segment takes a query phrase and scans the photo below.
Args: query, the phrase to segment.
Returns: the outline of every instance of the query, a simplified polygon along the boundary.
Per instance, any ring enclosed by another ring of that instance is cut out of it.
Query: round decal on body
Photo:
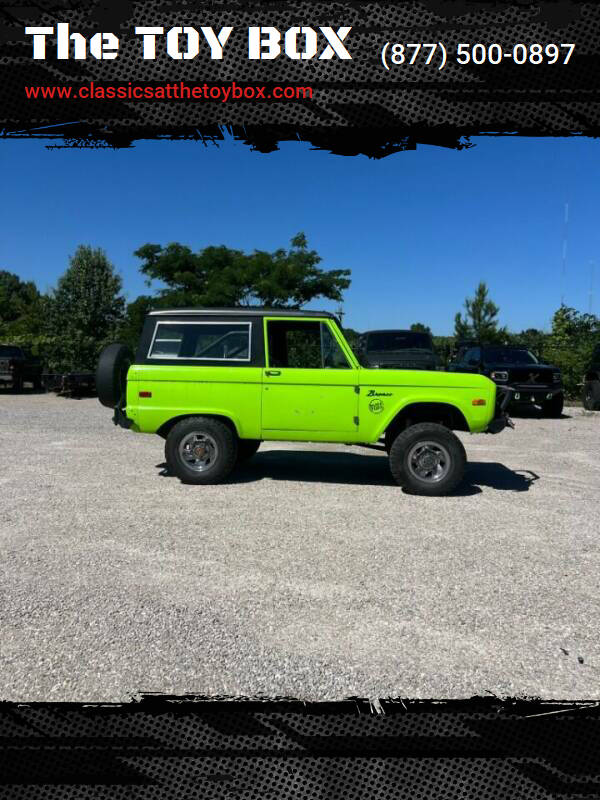
[[[369,410],[373,413],[378,414],[382,412],[384,408],[384,404],[382,400],[378,399],[372,399],[369,404]]]

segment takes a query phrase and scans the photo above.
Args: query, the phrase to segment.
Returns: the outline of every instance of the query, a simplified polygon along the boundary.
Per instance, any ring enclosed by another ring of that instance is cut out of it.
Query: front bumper
[[[507,427],[514,428],[514,424],[506,411],[512,399],[512,389],[508,387],[498,387],[496,397],[496,414],[486,429],[486,433],[495,434],[499,433]]]
[[[555,396],[562,393],[563,389],[562,385],[554,386],[535,386],[514,384],[506,387],[512,394],[511,402],[526,404],[540,404],[551,399]]]

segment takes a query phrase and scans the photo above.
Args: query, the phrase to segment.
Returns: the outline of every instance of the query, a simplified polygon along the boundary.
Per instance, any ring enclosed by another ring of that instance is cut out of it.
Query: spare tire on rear
[[[129,347],[119,342],[105,347],[100,356],[96,372],[96,387],[99,400],[103,405],[111,408],[124,407],[126,398],[127,373],[133,359],[132,353]]]

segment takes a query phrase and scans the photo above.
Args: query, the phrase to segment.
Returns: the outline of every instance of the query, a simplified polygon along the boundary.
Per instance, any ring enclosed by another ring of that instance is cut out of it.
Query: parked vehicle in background
[[[434,496],[451,492],[463,479],[466,457],[462,442],[452,431],[499,433],[508,423],[501,400],[509,397],[484,376],[472,375],[468,378],[443,372],[362,368],[344,337],[336,318],[327,312],[250,309],[180,309],[153,311],[147,316],[135,357],[123,344],[111,344],[102,352],[95,377],[100,402],[114,410],[113,423],[136,432],[158,434],[166,440],[165,455],[169,469],[185,483],[212,484],[224,481],[238,463],[253,456],[263,440],[373,444],[383,440],[394,480],[414,493]]]
[[[485,374],[498,385],[511,390],[511,403],[540,406],[544,415],[550,417],[560,417],[563,411],[564,395],[561,371],[558,367],[543,363],[529,350],[519,347],[500,345],[481,345],[473,343],[460,345],[455,360],[449,364],[448,370],[453,372]]]
[[[75,371],[70,373],[44,373],[42,376],[42,383],[45,389],[56,393],[60,395],[75,397],[88,396],[95,394],[95,374],[87,372],[76,373]]]
[[[22,391],[25,383],[31,383],[34,389],[40,389],[42,385],[41,377],[43,369],[41,359],[33,355],[26,349],[18,346],[7,344],[0,344],[0,383],[9,383],[15,391]]]
[[[431,370],[442,369],[442,361],[435,352],[432,337],[428,333],[409,330],[401,330],[391,329],[367,331],[360,336],[357,349],[357,353],[362,364],[367,367],[392,369]]]
[[[591,360],[586,369],[584,376],[582,397],[583,405],[586,410],[600,410],[600,343],[598,343],[594,349]]]

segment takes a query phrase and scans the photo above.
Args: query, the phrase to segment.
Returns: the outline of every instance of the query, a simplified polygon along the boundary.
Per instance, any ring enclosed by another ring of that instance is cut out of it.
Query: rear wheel
[[[24,387],[24,383],[23,379],[19,377],[20,378],[16,378],[13,382],[13,390],[15,393],[19,393],[23,392]]]
[[[185,419],[176,424],[168,434],[165,446],[165,455],[168,467],[184,483],[207,485],[220,483],[228,477],[236,463],[238,449],[236,435],[228,426],[219,420],[199,416]]]
[[[542,403],[542,412],[544,416],[552,418],[560,418],[562,414],[564,405],[564,396],[561,392],[560,394],[555,395],[550,399]]]
[[[261,442],[260,440],[246,439],[238,439],[238,446],[237,463],[242,463],[253,457],[259,449]]]
[[[584,383],[582,398],[584,409],[591,411],[600,409],[600,380],[592,380]]]
[[[390,469],[395,480],[398,484],[414,494],[430,496],[437,496],[447,494],[457,487],[463,479],[466,465],[466,453],[460,440],[449,430],[443,426],[435,423],[419,423],[408,428],[399,434],[392,443],[389,454]]]

